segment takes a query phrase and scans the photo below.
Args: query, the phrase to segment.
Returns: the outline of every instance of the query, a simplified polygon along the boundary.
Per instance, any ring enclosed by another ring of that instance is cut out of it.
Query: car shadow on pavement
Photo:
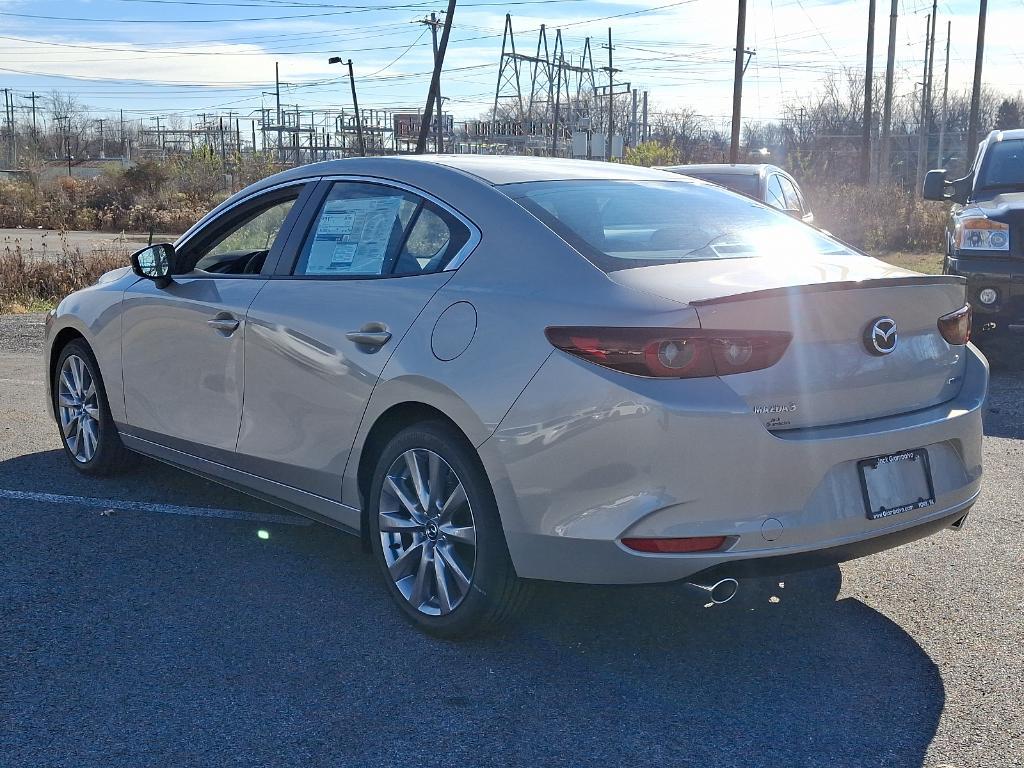
[[[57,505],[0,498],[5,576],[0,585],[3,696],[0,700],[0,744],[11,765],[222,765],[711,766],[920,766],[943,709],[946,694],[936,665],[904,629],[858,600],[840,595],[841,571],[836,567],[768,580],[745,580],[731,603],[709,608],[685,585],[622,588],[544,584],[518,622],[495,635],[457,643],[419,635],[390,603],[376,568],[357,540],[320,525],[299,526]],[[152,463],[123,479],[81,479],[53,450],[0,462],[0,489],[41,473],[51,478],[48,492],[215,507],[278,510]]]

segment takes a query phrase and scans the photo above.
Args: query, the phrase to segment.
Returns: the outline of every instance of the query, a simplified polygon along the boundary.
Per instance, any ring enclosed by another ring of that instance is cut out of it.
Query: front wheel
[[[443,422],[426,422],[408,428],[397,434],[381,453],[371,485],[368,514],[371,545],[383,573],[389,591],[405,617],[422,630],[441,637],[465,636],[489,629],[510,618],[525,601],[527,585],[516,577],[507,549],[493,493],[476,453],[461,434]]]
[[[137,456],[124,447],[112,418],[98,364],[89,346],[83,340],[73,340],[62,349],[57,362],[53,385],[54,404],[62,442],[66,454],[76,470],[88,475],[110,475],[129,469],[137,463]]]

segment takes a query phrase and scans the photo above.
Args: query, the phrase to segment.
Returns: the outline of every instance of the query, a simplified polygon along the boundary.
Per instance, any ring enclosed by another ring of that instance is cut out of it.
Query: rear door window
[[[469,239],[469,229],[455,217],[424,198],[408,191],[380,184],[357,182],[335,182],[321,205],[302,246],[293,272],[295,276],[318,277],[372,277],[403,276],[432,273],[444,268]]]

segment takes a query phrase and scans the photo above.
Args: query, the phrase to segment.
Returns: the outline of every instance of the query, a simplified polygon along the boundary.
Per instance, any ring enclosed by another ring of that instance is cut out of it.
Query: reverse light
[[[943,338],[951,345],[966,345],[970,339],[972,316],[972,310],[969,304],[943,316],[938,319],[938,329]]]
[[[958,249],[964,250],[1009,251],[1009,225],[1005,223],[994,221],[985,217],[977,217],[960,220],[956,226],[956,240]]]
[[[718,376],[764,369],[776,364],[784,354],[792,338],[791,333],[772,331],[745,331],[635,327],[548,327],[545,332],[548,339],[556,348],[601,366],[640,376],[667,378],[694,378]]]
[[[704,537],[666,538],[622,538],[622,544],[631,550],[648,553],[688,553],[714,551],[720,549],[726,540],[726,536],[708,536]]]

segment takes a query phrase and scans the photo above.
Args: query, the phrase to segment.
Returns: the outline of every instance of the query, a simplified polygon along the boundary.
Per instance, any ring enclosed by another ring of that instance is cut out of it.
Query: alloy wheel
[[[476,530],[472,509],[462,482],[454,470],[440,455],[427,449],[415,448],[406,451],[397,457],[385,475],[378,506],[378,522],[384,557],[391,579],[405,600],[420,613],[437,616],[449,614],[459,606],[469,593],[476,564]]]
[[[69,451],[77,462],[85,464],[94,457],[98,445],[100,410],[96,383],[85,360],[76,355],[69,355],[64,361],[59,374],[57,398],[60,424]]]

